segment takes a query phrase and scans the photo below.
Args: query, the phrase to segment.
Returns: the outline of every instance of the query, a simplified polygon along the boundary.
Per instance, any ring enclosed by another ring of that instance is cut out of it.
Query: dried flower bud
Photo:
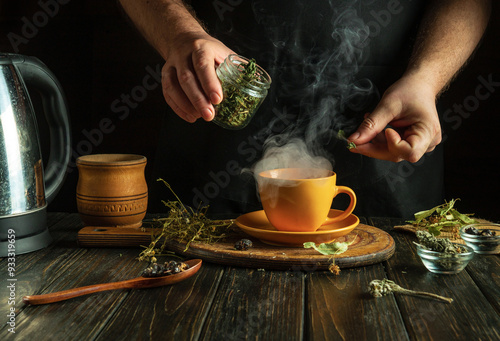
[[[236,250],[245,251],[252,247],[253,245],[252,241],[248,239],[242,239],[237,242],[236,241],[235,248]]]

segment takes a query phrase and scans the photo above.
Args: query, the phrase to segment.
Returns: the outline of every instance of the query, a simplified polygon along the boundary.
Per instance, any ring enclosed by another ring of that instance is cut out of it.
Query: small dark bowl
[[[474,249],[474,252],[480,254],[496,254],[500,253],[500,225],[492,223],[478,223],[465,226],[460,230],[460,234],[461,238],[465,241],[467,245]],[[496,232],[496,236],[486,236],[476,235],[465,232],[469,227],[473,227],[480,231],[487,229]]]

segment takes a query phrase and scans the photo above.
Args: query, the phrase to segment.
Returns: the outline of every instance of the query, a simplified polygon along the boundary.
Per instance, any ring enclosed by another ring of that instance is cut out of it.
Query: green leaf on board
[[[343,253],[348,250],[348,246],[353,242],[342,242],[322,243],[318,245],[317,245],[313,242],[308,242],[304,243],[304,248],[312,248],[324,255],[334,255]]]

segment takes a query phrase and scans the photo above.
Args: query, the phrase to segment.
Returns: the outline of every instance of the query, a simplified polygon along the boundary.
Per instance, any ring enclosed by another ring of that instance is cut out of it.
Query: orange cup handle
[[[357,201],[357,200],[356,196],[354,192],[351,188],[344,186],[337,186],[337,195],[341,193],[349,194],[350,198],[350,203],[346,210],[344,212],[337,216],[333,217],[328,217],[323,225],[328,224],[346,219],[349,215],[351,215],[356,205]]]

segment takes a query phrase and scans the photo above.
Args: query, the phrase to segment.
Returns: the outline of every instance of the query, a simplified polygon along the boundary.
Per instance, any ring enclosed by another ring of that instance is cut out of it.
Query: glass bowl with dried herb
[[[460,235],[467,245],[474,249],[474,252],[480,254],[496,254],[500,253],[500,224],[488,223],[478,223],[476,224],[472,224],[465,226],[460,229]]]
[[[213,122],[224,128],[235,130],[244,128],[248,124],[267,95],[271,82],[271,78],[267,72],[261,67],[257,65],[254,59],[250,59],[236,54],[232,54],[227,57],[223,63],[218,66],[216,73],[221,83],[223,91],[223,97],[222,102],[215,106],[215,114]]]
[[[467,265],[474,255],[474,251],[471,247],[457,243],[453,243],[447,238],[437,238],[428,232],[426,231],[417,231],[418,244],[416,241],[417,253],[421,259],[425,267],[431,272],[439,274],[456,274],[462,271]]]

